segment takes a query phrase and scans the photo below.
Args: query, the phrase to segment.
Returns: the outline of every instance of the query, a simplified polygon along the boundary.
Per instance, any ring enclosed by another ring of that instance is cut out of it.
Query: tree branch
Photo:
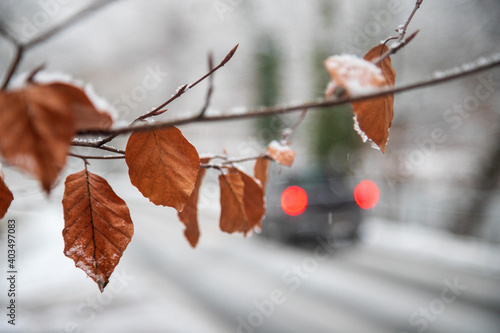
[[[420,31],[421,30],[417,30],[407,38],[404,40],[395,44],[396,45],[391,45],[391,47],[389,47],[389,50],[378,58],[373,61],[373,64],[377,65],[383,61],[386,58],[396,53],[401,49],[404,47],[413,40]]]
[[[50,29],[29,41],[23,44],[24,48],[28,49],[40,43],[44,42],[73,25],[79,22],[84,19],[97,10],[101,9],[108,5],[117,0],[102,0],[100,1],[96,1],[91,4],[87,7],[68,18],[59,24],[54,26]]]
[[[414,8],[412,12],[407,20],[404,25],[400,26],[396,31],[399,32],[400,36],[399,35],[398,42],[404,41],[403,40],[406,34],[407,29],[417,11],[418,11],[423,2],[423,0],[417,0]]]
[[[193,88],[207,78],[211,76],[218,70],[228,63],[234,55],[236,51],[240,44],[237,44],[226,56],[215,68],[212,67],[209,72],[195,82],[191,84],[187,84],[183,86],[178,90],[174,96],[162,104],[151,111],[137,118],[134,122],[147,119],[147,118],[158,115],[159,111],[183,95],[184,93]]]
[[[246,157],[231,159],[226,158],[228,157],[216,157],[224,160],[220,163],[211,163],[201,164],[202,169],[203,168],[210,168],[221,169],[230,166],[232,167],[234,164],[246,162],[253,161],[260,158],[268,158],[267,152],[259,155],[255,156]]]
[[[0,26],[0,34],[10,41],[16,48],[16,52],[7,72],[3,84],[2,82],[1,90],[6,89],[22,59],[24,52],[40,43],[49,39],[85,18],[90,14],[117,0],[102,0],[100,1],[96,1],[84,9],[78,12],[64,21],[41,34],[28,42],[23,43],[19,41],[2,26]]]
[[[15,45],[16,48],[15,51],[14,57],[10,65],[2,84],[0,88],[0,90],[4,90],[6,89],[16,70],[18,66],[22,59],[24,53],[24,49],[23,46],[19,45]]]
[[[209,107],[214,88],[214,84],[213,83],[214,79],[214,75],[209,76],[209,85],[206,96],[205,103],[200,112],[198,116],[199,118],[203,118],[204,117],[206,112]],[[214,67],[213,66],[213,56],[211,53],[208,58],[209,71],[212,71]]]
[[[98,142],[90,142],[78,140],[73,140],[71,144],[72,146],[79,147],[83,147],[94,148],[123,155],[125,154],[125,151],[109,146],[106,145],[98,146]]]
[[[69,156],[82,159],[85,161],[89,159],[102,160],[112,160],[123,159],[126,157],[124,156],[90,156],[82,155],[74,153],[69,153],[68,156]]]
[[[180,97],[186,92],[214,74],[218,70],[228,63],[234,55],[240,44],[237,44],[225,57],[215,68],[211,68],[208,73],[203,76],[195,82],[191,84],[187,84],[179,88],[173,96],[168,100],[157,107],[151,111],[135,119],[128,127],[133,127],[137,122],[146,120],[151,117],[159,115],[167,111],[162,109]],[[118,133],[110,132],[107,137],[98,142],[97,146],[103,145],[111,141],[122,133]],[[210,98],[211,93],[209,89],[209,93],[210,95],[206,98]]]
[[[232,114],[199,118],[198,115],[191,117],[182,119],[151,123],[143,125],[122,127],[106,131],[80,131],[78,135],[114,135],[116,136],[133,132],[156,130],[173,126],[178,126],[193,123],[203,123],[245,119],[299,111],[305,109],[313,109],[324,108],[383,96],[389,94],[396,94],[422,88],[429,87],[450,81],[500,66],[500,54],[496,54],[487,59],[483,58],[475,62],[465,64],[447,71],[436,73],[433,78],[410,84],[397,87],[382,89],[373,93],[345,98],[336,98],[314,102],[309,102],[295,105],[277,106],[262,108],[251,110],[243,114]]]

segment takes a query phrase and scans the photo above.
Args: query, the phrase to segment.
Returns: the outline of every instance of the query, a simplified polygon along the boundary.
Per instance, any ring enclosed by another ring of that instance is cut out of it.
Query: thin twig
[[[1,87],[0,90],[4,90],[6,89],[16,70],[22,58],[24,53],[24,49],[23,46],[17,45],[14,46],[16,47],[14,57],[11,63],[4,79]]]
[[[210,71],[195,82],[191,84],[187,84],[179,88],[173,96],[168,100],[157,107],[151,111],[135,119],[129,126],[130,127],[134,126],[137,122],[146,120],[146,119],[163,113],[167,110],[161,110],[171,103],[180,97],[186,92],[214,74],[218,70],[228,63],[234,55],[239,45],[238,43],[225,57],[218,65],[210,70]],[[97,145],[98,146],[103,145],[111,141],[115,138],[122,133],[111,133],[109,136],[101,140]]]
[[[404,38],[406,34],[407,29],[417,11],[418,11],[423,2],[423,0],[417,0],[414,8],[412,12],[407,20],[403,26],[398,28],[397,32],[398,31],[400,35],[398,39],[399,42],[401,42]]]
[[[126,157],[124,156],[90,156],[82,155],[74,153],[69,153],[68,156],[69,156],[82,159],[85,160],[91,159],[100,160],[112,160],[123,159]]]
[[[198,118],[203,118],[204,117],[206,112],[209,107],[214,88],[214,75],[209,76],[209,85],[206,96],[205,103],[200,112]],[[210,52],[208,59],[209,72],[210,71],[212,71],[214,67],[213,64],[213,56]]]
[[[500,54],[496,54],[488,59],[483,59],[479,62],[465,64],[461,66],[462,69],[456,68],[433,78],[397,87],[385,88],[373,93],[345,98],[336,98],[328,100],[323,100],[315,102],[309,102],[295,105],[277,106],[262,108],[251,110],[243,114],[231,114],[199,118],[198,115],[183,119],[152,123],[136,126],[130,126],[104,131],[88,130],[90,131],[80,131],[78,135],[119,135],[134,132],[156,130],[173,126],[178,126],[192,123],[203,122],[215,122],[253,118],[282,113],[281,114],[308,109],[324,108],[379,97],[390,94],[396,94],[422,88],[429,87],[450,81],[500,66]]]
[[[87,7],[80,11],[48,30],[31,40],[23,44],[26,49],[30,48],[53,37],[59,33],[65,30],[69,27],[79,22],[84,19],[97,10],[102,8],[117,0],[103,0],[101,1],[96,1]]]
[[[264,153],[259,155],[246,157],[231,159],[229,159],[225,158],[223,162],[219,163],[211,163],[201,164],[200,167],[205,168],[216,168],[214,169],[230,168],[234,167],[234,164],[242,163],[252,161],[254,161],[261,158],[268,158],[270,157],[266,154],[268,153]]]
[[[390,56],[394,54],[404,47],[413,40],[420,31],[421,30],[417,30],[404,40],[398,43],[394,46],[389,47],[389,50],[378,58],[373,61],[373,64],[377,65],[383,61],[385,59]]]
[[[284,141],[288,141],[289,138],[296,130],[301,124],[304,120],[308,112],[308,110],[307,108],[303,110],[300,116],[292,126],[282,132],[283,139]]]
[[[0,34],[10,41],[16,48],[16,52],[1,87],[2,90],[6,89],[18,67],[23,56],[24,52],[42,42],[44,42],[85,18],[90,14],[99,9],[117,0],[103,0],[101,1],[97,1],[55,26],[29,41],[24,43],[19,41],[1,25],[0,28]]]
[[[83,147],[94,148],[123,155],[124,155],[126,151],[118,149],[114,147],[109,146],[105,145],[99,146],[96,144],[98,143],[73,140],[71,144],[72,146],[79,147]]]
[[[6,29],[5,28],[1,23],[0,25],[0,35],[2,35],[3,36],[13,44],[15,45],[19,45],[20,44],[14,36]]]
[[[151,111],[137,118],[134,122],[141,121],[139,120],[144,120],[155,115],[172,102],[180,97],[186,92],[194,87],[209,77],[226,64],[234,55],[239,45],[238,43],[226,56],[216,67],[211,69],[208,73],[203,76],[195,82],[191,84],[187,84],[183,86],[177,91],[175,95],[168,100]]]
[[[223,165],[231,165],[255,160],[260,158],[264,158],[268,157],[267,153],[265,153],[255,156],[245,157],[234,159],[228,159],[221,163]]]
[[[419,32],[419,29],[411,35],[405,39],[405,36],[409,25],[423,2],[423,0],[417,0],[415,6],[410,15],[404,24],[399,26],[396,31],[400,34],[398,37],[390,37],[386,39],[383,43],[385,45],[391,40],[397,40],[395,46],[391,46],[388,51],[372,62],[377,65],[385,59],[390,56],[394,54],[404,47],[414,39]]]

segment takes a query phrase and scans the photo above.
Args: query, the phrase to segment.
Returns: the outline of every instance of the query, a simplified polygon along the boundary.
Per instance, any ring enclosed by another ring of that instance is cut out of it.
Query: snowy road
[[[19,281],[18,315],[16,328],[6,324],[5,316],[0,325],[0,332],[273,332],[330,332],[456,332],[500,332],[500,281],[497,262],[492,263],[494,269],[477,267],[448,260],[441,255],[439,261],[379,244],[373,241],[335,250],[326,243],[320,243],[308,250],[282,246],[255,236],[247,239],[217,232],[216,212],[204,212],[201,243],[196,250],[190,249],[182,234],[183,226],[177,221],[172,211],[147,205],[142,200],[130,206],[136,228],[134,238],[117,268],[104,294],[100,295],[97,286],[62,255],[62,214],[59,208],[40,207],[37,214],[18,213]],[[464,251],[457,245],[454,251]],[[5,260],[3,250],[0,260]]]

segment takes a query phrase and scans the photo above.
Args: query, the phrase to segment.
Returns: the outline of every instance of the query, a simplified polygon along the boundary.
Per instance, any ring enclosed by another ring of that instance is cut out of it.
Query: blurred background
[[[0,332],[500,332],[500,193],[499,189],[500,161],[500,69],[494,69],[445,84],[395,95],[394,119],[385,155],[363,142],[354,130],[351,106],[311,111],[291,138],[298,157],[291,169],[273,165],[267,194],[268,212],[262,231],[246,238],[218,231],[219,203],[217,172],[209,170],[199,198],[201,241],[194,251],[183,237],[183,226],[171,209],[153,206],[129,182],[124,161],[93,162],[89,170],[106,178],[118,195],[128,203],[135,226],[135,235],[103,294],[63,253],[62,231],[64,224],[61,204],[64,176],[82,170],[82,161],[71,158],[59,184],[48,199],[35,181],[11,168],[4,167],[5,179],[16,199],[0,225],[0,262],[5,263],[7,219],[16,219],[19,275],[17,326],[8,325],[5,314],[0,322]],[[208,70],[207,55],[212,52],[217,63],[239,42],[239,48],[234,58],[215,74],[215,91],[208,114],[234,113],[260,106],[296,103],[321,99],[329,79],[322,62],[330,55],[349,53],[361,56],[385,38],[396,35],[395,29],[407,20],[415,1],[345,1],[323,0],[272,1],[212,0],[157,1],[117,0],[103,2],[103,6],[82,20],[28,51],[19,67],[18,78],[45,63],[40,81],[64,75],[91,86],[122,126],[170,98],[178,87],[195,81]],[[397,86],[437,76],[447,70],[500,52],[500,2],[494,0],[472,1],[425,1],[407,31],[421,30],[417,38],[392,58]],[[181,130],[201,153],[227,153],[235,157],[255,156],[301,116],[297,113],[259,119],[182,126]],[[30,41],[98,1],[38,0],[5,0],[0,3],[0,27],[21,42]],[[205,101],[206,81],[170,105],[162,119],[186,117],[198,113]],[[300,186],[308,195],[308,204],[302,213],[291,217],[283,209],[280,198],[288,186]],[[374,181],[381,195],[375,208],[361,209],[354,199],[354,188],[364,180]],[[6,38],[0,38],[0,74],[6,73],[15,50]],[[2,307],[7,303],[5,278],[0,282]],[[126,136],[111,142],[115,147],[124,148]],[[252,163],[243,165],[251,172]],[[80,153],[95,153],[81,148]]]

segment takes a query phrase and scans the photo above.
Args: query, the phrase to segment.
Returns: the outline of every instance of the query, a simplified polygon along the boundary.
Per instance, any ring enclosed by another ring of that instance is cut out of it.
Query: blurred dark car
[[[287,177],[283,180],[284,176],[270,178],[281,179],[278,181],[270,182],[267,187],[267,212],[263,223],[261,235],[284,243],[297,244],[315,242],[319,239],[332,238],[336,241],[356,241],[358,237],[358,228],[362,220],[361,208],[356,204],[353,195],[353,188],[347,185],[344,177],[330,177],[320,174],[303,176],[293,176]]]

